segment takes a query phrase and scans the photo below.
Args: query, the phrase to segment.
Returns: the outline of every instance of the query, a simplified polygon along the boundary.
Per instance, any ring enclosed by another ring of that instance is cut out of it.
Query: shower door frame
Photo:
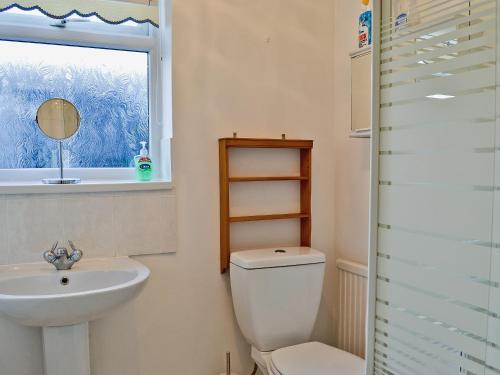
[[[378,228],[379,184],[379,149],[380,127],[379,121],[380,117],[380,97],[379,88],[380,66],[380,38],[382,7],[382,0],[373,0],[372,19],[372,67],[371,90],[372,94],[371,117],[371,122],[372,136],[370,142],[370,171],[369,228],[368,295],[366,331],[366,375],[372,375],[374,370],[375,319],[376,307],[376,289],[377,259]]]

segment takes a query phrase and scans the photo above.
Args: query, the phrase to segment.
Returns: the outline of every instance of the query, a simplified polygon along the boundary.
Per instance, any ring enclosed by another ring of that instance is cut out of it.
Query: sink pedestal
[[[44,367],[45,375],[90,375],[89,337],[88,322],[76,325],[56,327],[43,327],[43,337]]]

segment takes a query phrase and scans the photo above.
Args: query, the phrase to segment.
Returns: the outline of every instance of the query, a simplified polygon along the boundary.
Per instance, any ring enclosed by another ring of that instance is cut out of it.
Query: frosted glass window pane
[[[81,128],[74,137],[64,142],[69,167],[87,168],[130,167],[133,156],[138,154],[141,141],[149,141],[148,53],[34,43],[0,41],[0,157],[0,169],[23,168],[47,168],[56,166],[56,142],[45,137],[38,129],[35,119],[37,109],[44,100],[56,97],[67,99],[75,104],[81,114]]]

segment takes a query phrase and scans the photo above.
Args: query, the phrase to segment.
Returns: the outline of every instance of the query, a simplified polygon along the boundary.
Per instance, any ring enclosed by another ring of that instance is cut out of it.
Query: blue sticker
[[[360,15],[359,20],[359,28],[358,39],[359,47],[361,48],[372,44],[372,14],[371,10],[367,10]]]

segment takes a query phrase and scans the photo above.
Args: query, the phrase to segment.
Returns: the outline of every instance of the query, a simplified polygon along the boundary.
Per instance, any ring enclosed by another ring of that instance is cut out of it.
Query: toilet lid
[[[322,375],[364,375],[365,371],[365,360],[346,352],[318,342],[312,342],[280,349],[275,351],[271,354],[271,369],[278,375],[303,375],[307,374]]]

